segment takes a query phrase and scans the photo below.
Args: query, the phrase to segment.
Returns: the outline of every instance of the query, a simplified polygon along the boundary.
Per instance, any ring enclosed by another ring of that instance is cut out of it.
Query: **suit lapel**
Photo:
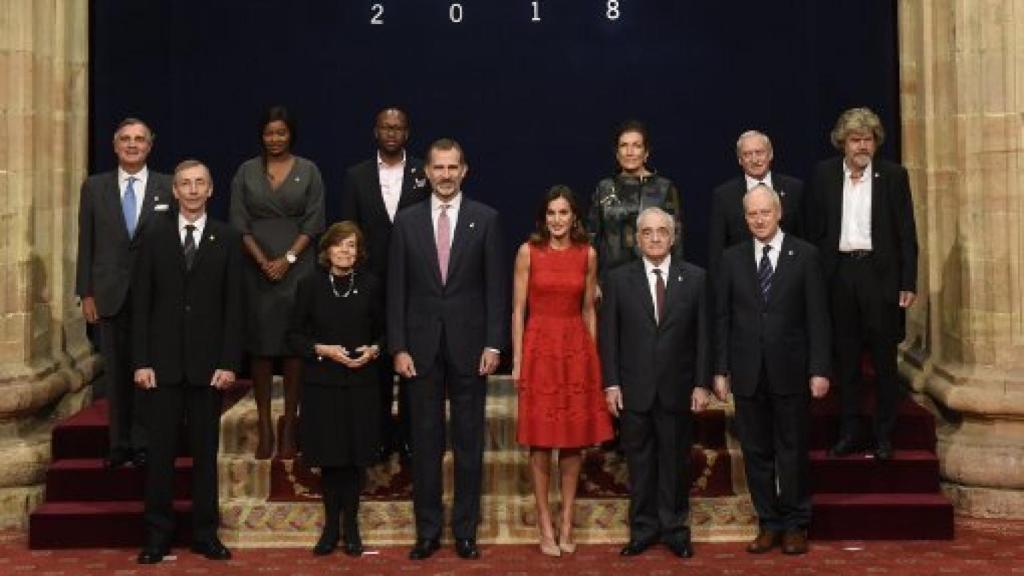
[[[877,231],[877,227],[881,221],[881,215],[885,192],[883,188],[886,184],[886,179],[878,169],[877,164],[873,162],[871,166],[872,174],[870,174],[872,187],[871,196],[871,230],[872,238],[878,239],[880,235]]]
[[[456,271],[459,260],[461,256],[465,251],[465,247],[475,235],[476,223],[475,219],[476,213],[471,202],[463,196],[451,248],[448,270],[448,278],[450,279]]]
[[[684,288],[683,283],[685,280],[682,268],[682,264],[678,259],[674,259],[670,267],[666,280],[665,311],[662,326],[667,325],[672,316],[672,314],[676,308],[675,304]]]
[[[131,238],[127,235],[127,226],[124,215],[121,199],[121,193],[119,185],[117,169],[109,173],[109,177],[105,183],[102,194],[103,200],[113,214],[116,214],[116,219],[120,224],[118,233],[130,242]]]
[[[211,219],[207,215],[207,220],[197,250],[191,269],[189,271],[190,274],[199,268],[205,254],[215,249],[214,244],[219,241],[216,233],[215,226]],[[184,265],[184,246],[179,242],[183,265]]]
[[[629,265],[634,267],[633,271],[630,275],[630,279],[639,294],[639,299],[645,311],[645,316],[651,324],[656,325],[654,306],[651,294],[649,281],[647,279],[645,266],[643,260],[640,259]]]
[[[768,304],[772,304],[776,299],[776,294],[783,292],[779,288],[785,282],[788,277],[787,273],[792,265],[791,261],[796,255],[790,236],[785,235],[771,280],[771,285],[769,289]]]
[[[168,193],[156,185],[157,180],[151,173],[148,179],[144,195],[142,207],[137,224],[135,234],[135,238],[140,237],[142,231],[144,227],[151,219],[154,208],[157,203],[168,203],[168,199],[162,196]]]
[[[425,178],[407,155],[405,172],[403,178],[401,194],[398,205],[400,209],[410,204],[414,201],[412,194],[413,189],[418,187],[416,182],[418,175],[421,180]]]
[[[744,251],[747,253],[741,258],[742,265],[741,267],[744,272],[741,275],[748,287],[749,292],[757,302],[762,302],[760,291],[760,287],[757,275],[757,269],[759,265],[759,261],[755,256],[755,242],[752,237],[743,244],[747,247]]]
[[[438,258],[436,248],[436,240],[434,235],[431,208],[431,204],[429,200],[414,208],[420,212],[416,216],[415,221],[416,235],[417,233],[416,243],[420,245],[426,254],[426,258],[421,260],[429,267],[431,275],[438,287],[442,286]],[[451,256],[449,259],[449,271],[451,271]]]

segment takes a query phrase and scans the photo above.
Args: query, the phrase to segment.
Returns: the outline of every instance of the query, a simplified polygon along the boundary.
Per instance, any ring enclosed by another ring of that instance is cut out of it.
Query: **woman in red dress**
[[[598,444],[612,437],[611,421],[605,405],[596,346],[596,316],[594,303],[597,269],[597,257],[581,222],[575,196],[567,186],[555,186],[547,194],[536,218],[536,230],[518,251],[515,264],[513,328],[514,363],[513,374],[518,390],[517,441],[530,447],[530,468],[536,502],[541,551],[546,555],[557,556],[575,551],[572,535],[573,512],[583,447]],[[557,447],[562,503],[559,537],[556,542],[548,498],[552,451]]]

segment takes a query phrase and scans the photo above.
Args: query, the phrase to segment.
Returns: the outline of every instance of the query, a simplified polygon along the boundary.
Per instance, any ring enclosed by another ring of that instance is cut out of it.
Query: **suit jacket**
[[[173,220],[158,221],[147,231],[133,277],[133,363],[135,369],[149,367],[155,369],[158,386],[186,382],[193,386],[207,386],[216,368],[239,372],[241,364],[242,294],[241,288],[242,256],[241,236],[231,226],[208,217],[191,270],[186,270],[182,244],[177,228],[177,213]]]
[[[713,192],[709,242],[709,268],[712,278],[716,276],[719,263],[724,250],[738,243],[752,239],[745,217],[742,200],[747,190],[745,177],[741,175],[716,187]],[[803,213],[804,185],[801,180],[781,173],[771,172],[772,183],[782,202],[783,213],[780,226],[785,233],[804,238]]]
[[[600,316],[600,345],[604,386],[620,385],[625,409],[633,411],[649,411],[656,400],[663,409],[688,413],[693,386],[708,386],[711,366],[710,338],[706,300],[707,280],[703,269],[673,257],[667,279],[664,318],[660,324],[655,321],[654,306],[642,259],[624,265],[611,271],[604,285]]]
[[[349,168],[345,177],[342,190],[342,218],[355,221],[361,227],[366,243],[368,256],[366,267],[380,279],[386,279],[388,255],[392,225],[392,221],[389,217],[381,194],[377,158],[375,157]],[[430,187],[425,175],[422,160],[407,155],[401,193],[397,211],[426,199],[430,194]]]
[[[79,297],[94,296],[100,317],[109,317],[117,314],[125,302],[131,280],[133,267],[143,235],[153,220],[161,215],[166,216],[175,213],[176,203],[172,191],[172,180],[170,176],[150,170],[142,200],[142,207],[133,238],[129,238],[122,209],[117,170],[90,176],[83,182],[80,193],[78,251],[75,292]]]
[[[809,376],[830,376],[831,335],[826,293],[817,249],[807,242],[786,233],[772,279],[767,303],[761,298],[753,240],[738,244],[724,251],[719,276],[716,281],[716,374],[730,374],[733,393],[740,396],[752,396],[760,380],[763,366],[770,392],[778,394],[791,394],[809,391]]]
[[[872,186],[871,235],[873,252],[871,260],[877,274],[878,282],[886,300],[897,303],[899,291],[916,291],[918,248],[914,215],[907,171],[900,165],[875,157],[872,162]],[[831,281],[837,269],[842,218],[843,183],[844,177],[842,157],[837,157],[820,162],[815,169],[808,198],[808,220],[811,232],[810,239],[818,245],[827,280]]]
[[[436,249],[429,201],[423,201],[400,212],[396,217],[391,238],[387,287],[387,333],[390,354],[408,351],[421,371],[432,364],[441,346],[447,346],[447,352],[464,375],[477,373],[481,353],[486,346],[500,350],[506,348],[510,317],[507,269],[497,211],[463,196],[450,253],[447,283],[442,286]]]

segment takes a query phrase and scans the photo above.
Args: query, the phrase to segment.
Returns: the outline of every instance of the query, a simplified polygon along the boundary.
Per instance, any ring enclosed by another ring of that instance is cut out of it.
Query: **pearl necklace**
[[[346,298],[351,294],[358,294],[358,289],[355,288],[354,281],[356,274],[354,270],[348,275],[348,281],[346,289],[343,293],[339,292],[336,286],[334,276],[330,271],[328,275],[332,291],[335,297]]]

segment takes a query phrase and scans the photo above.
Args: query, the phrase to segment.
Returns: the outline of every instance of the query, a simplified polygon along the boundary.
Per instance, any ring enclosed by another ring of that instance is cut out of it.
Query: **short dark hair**
[[[431,162],[433,151],[445,151],[456,150],[459,152],[460,160],[460,165],[465,166],[467,165],[467,160],[463,149],[457,141],[451,138],[442,138],[434,141],[428,148],[425,157],[428,164]]]
[[[645,150],[651,152],[651,145],[647,128],[643,122],[635,119],[629,119],[619,125],[614,137],[613,146],[613,151],[617,151],[618,147],[619,141],[623,134],[634,132],[640,134],[643,140]]]
[[[318,263],[325,268],[330,268],[330,260],[327,253],[329,248],[339,245],[344,240],[351,236],[355,237],[357,249],[356,265],[360,264],[365,260],[367,256],[363,234],[359,226],[354,221],[346,220],[331,225],[324,233],[321,237],[318,246]]]
[[[549,189],[540,205],[535,218],[535,228],[528,239],[531,244],[540,245],[550,242],[550,234],[546,224],[547,209],[551,202],[560,198],[566,200],[574,217],[574,221],[570,229],[570,241],[574,244],[585,244],[589,242],[589,237],[583,224],[575,194],[567,185],[554,185]]]
[[[297,133],[295,120],[286,107],[279,105],[275,105],[268,108],[261,117],[258,134],[261,151],[264,149],[262,137],[266,126],[275,121],[280,121],[284,123],[288,129],[289,133],[289,147],[293,149],[297,139]]]

